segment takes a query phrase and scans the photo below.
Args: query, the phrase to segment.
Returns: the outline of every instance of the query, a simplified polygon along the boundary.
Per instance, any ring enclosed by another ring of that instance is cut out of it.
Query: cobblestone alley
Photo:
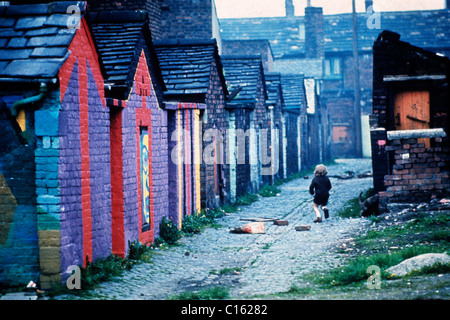
[[[298,179],[284,184],[280,187],[282,191],[278,197],[263,198],[249,206],[242,206],[238,212],[217,220],[221,228],[208,228],[198,235],[181,238],[180,245],[157,251],[150,263],[139,264],[114,281],[104,283],[82,299],[165,299],[170,296],[188,291],[197,291],[205,288],[220,286],[229,288],[231,298],[244,299],[260,294],[268,294],[288,291],[302,273],[338,264],[337,256],[328,250],[352,236],[367,225],[368,221],[364,219],[343,219],[335,216],[336,211],[349,199],[356,197],[359,193],[372,187],[372,178],[367,178],[346,180],[331,178],[332,188],[329,202],[330,218],[319,225],[312,222],[315,217],[312,207],[312,198],[308,191],[312,176],[307,179]],[[247,222],[239,220],[244,217],[282,218],[289,221],[289,226],[276,226],[270,222],[266,223],[265,234],[233,234],[230,230]],[[329,166],[329,175],[341,175],[350,170],[358,174],[371,170],[371,161],[367,159],[351,160],[337,160],[337,164]],[[298,225],[311,225],[311,231],[299,232],[293,228]],[[222,275],[220,271],[226,269],[240,270]],[[60,296],[56,299],[72,299],[72,296]]]

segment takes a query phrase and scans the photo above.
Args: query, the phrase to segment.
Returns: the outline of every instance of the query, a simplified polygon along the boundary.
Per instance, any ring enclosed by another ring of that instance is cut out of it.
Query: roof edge
[[[188,46],[203,46],[216,45],[217,47],[217,40],[214,38],[210,39],[175,39],[163,40],[153,41],[154,46],[157,47],[169,47]]]

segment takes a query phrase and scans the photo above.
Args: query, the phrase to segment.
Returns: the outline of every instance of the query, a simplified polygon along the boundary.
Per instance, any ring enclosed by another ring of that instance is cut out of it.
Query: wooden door
[[[394,104],[394,120],[395,130],[430,129],[430,96],[429,91],[404,91],[396,94]],[[425,143],[426,147],[430,147],[430,139],[419,139],[421,143]]]

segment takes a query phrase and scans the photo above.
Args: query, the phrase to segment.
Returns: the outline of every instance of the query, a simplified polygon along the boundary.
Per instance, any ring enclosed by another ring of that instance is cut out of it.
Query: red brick
[[[420,179],[429,179],[433,177],[434,176],[430,173],[422,173],[424,174],[419,174],[418,177]]]
[[[410,173],[408,172],[410,171],[406,169],[402,170],[395,170],[394,168],[393,173],[395,175],[400,175],[398,174],[402,175]]]
[[[408,180],[412,179],[416,179],[417,177],[417,175],[415,174],[404,174],[403,176],[402,174],[402,179]]]
[[[385,180],[399,180],[403,179],[401,177],[401,175],[387,175],[386,177],[385,175]]]
[[[389,198],[394,196],[394,193],[392,192],[385,192],[381,191],[383,192],[379,192],[379,197],[384,198]]]

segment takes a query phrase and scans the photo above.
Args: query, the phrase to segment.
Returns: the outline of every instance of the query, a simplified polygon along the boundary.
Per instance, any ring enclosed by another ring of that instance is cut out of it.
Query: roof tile
[[[47,16],[35,16],[31,17],[22,17],[18,19],[15,25],[15,30],[28,30],[32,29],[41,28],[47,20]]]
[[[46,78],[55,77],[62,65],[69,55],[68,48],[74,37],[76,30],[67,28],[67,18],[72,15],[65,13],[68,6],[75,5],[79,7],[81,16],[85,11],[85,1],[64,1],[59,3],[15,5],[9,6],[4,10],[0,10],[0,77],[38,78],[42,77]]]
[[[167,88],[166,94],[180,95],[185,94],[207,94],[210,86],[210,79],[211,69],[214,61],[218,62],[220,66],[219,74],[221,74],[221,63],[218,54],[216,42],[212,41],[199,42],[189,40],[185,41],[159,41],[155,42],[155,46],[158,57],[163,78]]]

